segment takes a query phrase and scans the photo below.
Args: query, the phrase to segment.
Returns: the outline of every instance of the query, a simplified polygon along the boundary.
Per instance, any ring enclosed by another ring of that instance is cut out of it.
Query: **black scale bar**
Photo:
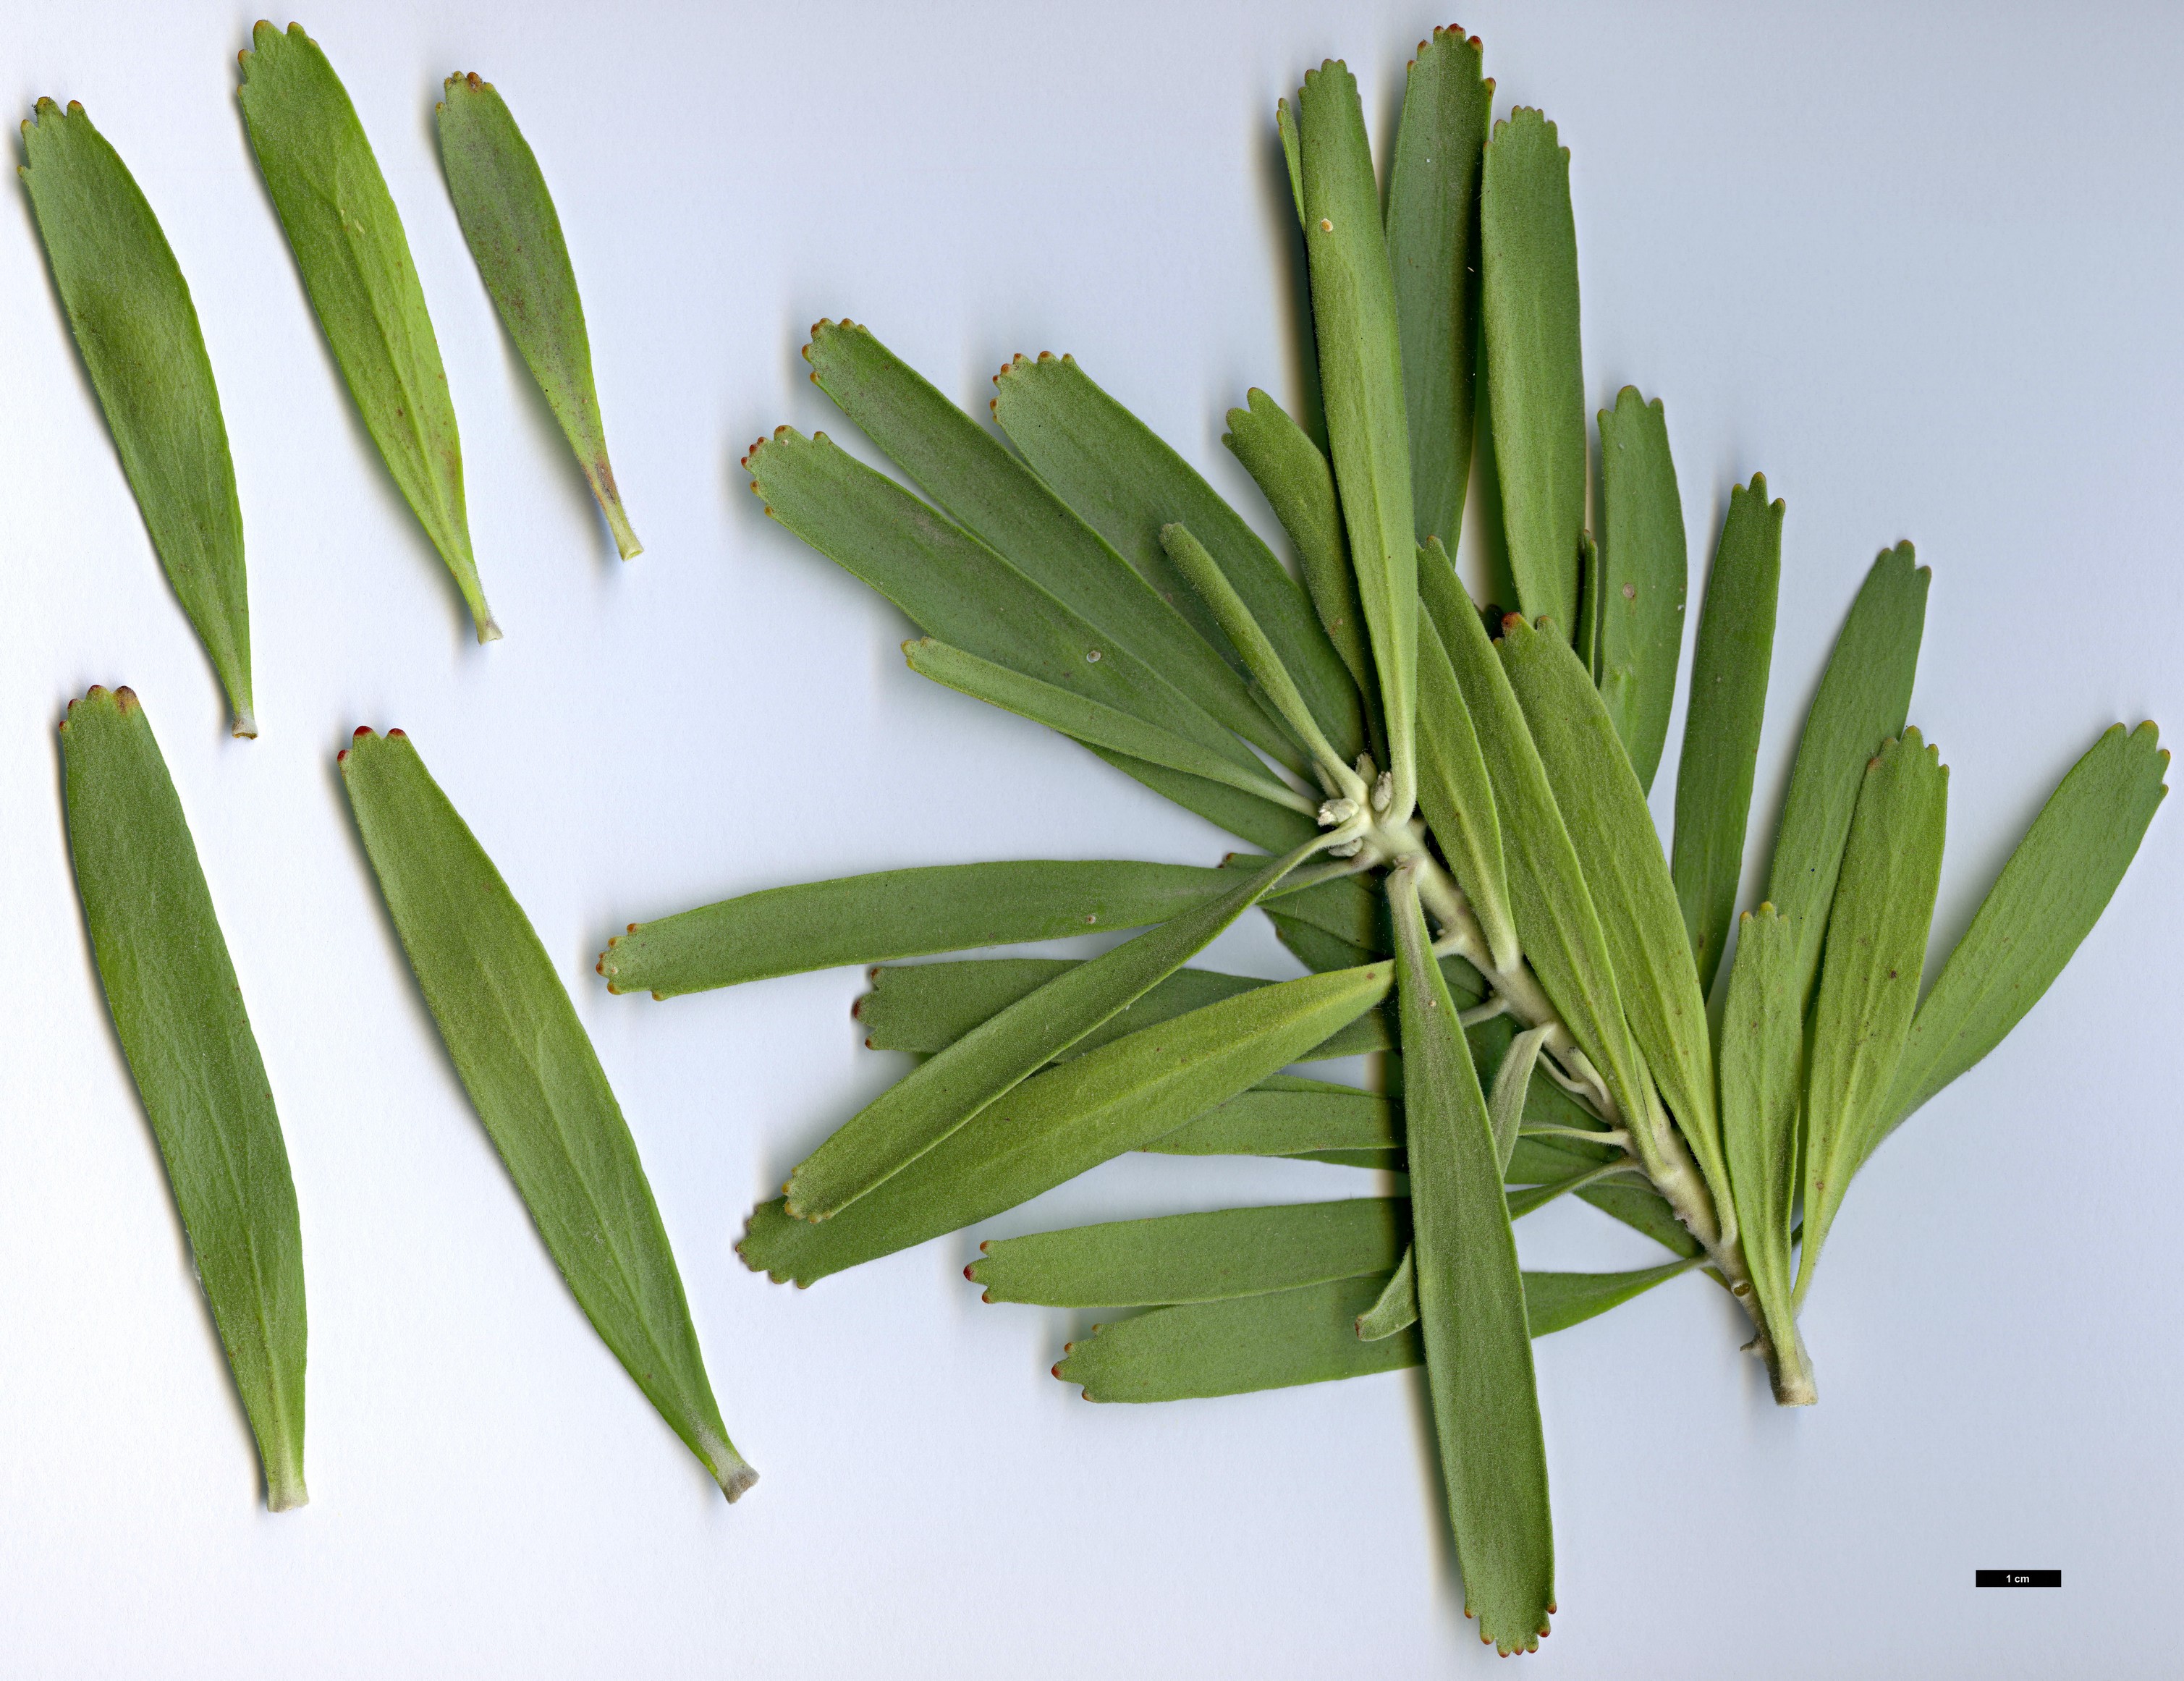
[[[2058,1569],[2013,1570],[1979,1569],[1975,1572],[1975,1587],[2034,1587],[2060,1588],[2062,1572]]]

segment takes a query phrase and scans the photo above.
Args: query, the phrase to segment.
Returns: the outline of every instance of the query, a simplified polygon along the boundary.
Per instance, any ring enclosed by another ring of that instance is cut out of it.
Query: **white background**
[[[982,1305],[957,1274],[978,1238],[1103,1217],[1357,1193],[1362,1177],[1312,1165],[1127,1159],[986,1227],[796,1293],[744,1272],[730,1249],[750,1204],[899,1067],[857,1045],[851,971],[659,1003],[608,996],[590,965],[619,926],[759,887],[885,867],[1024,855],[1214,861],[1230,843],[1061,741],[910,676],[891,609],[762,518],[736,459],[784,420],[865,448],[803,377],[807,324],[850,314],[979,413],[1008,353],[1067,349],[1275,534],[1218,435],[1249,384],[1297,390],[1296,270],[1270,114],[1306,64],[1346,53],[1384,144],[1412,44],[1445,14],[1412,4],[320,7],[306,20],[348,86],[404,216],[460,414],[478,565],[508,639],[484,650],[348,404],[249,155],[233,95],[251,13],[226,6],[8,5],[0,88],[81,101],[136,171],[191,281],[223,395],[247,520],[260,741],[231,741],[211,671],[160,576],[57,307],[22,195],[0,212],[0,910],[12,949],[0,1008],[0,1671],[10,1675],[1284,1675],[1474,1673],[1488,1661],[1462,1614],[1413,1376],[1156,1408],[1089,1407],[1045,1370],[1089,1316]],[[1666,399],[1699,584],[1730,484],[1761,468],[1788,504],[1782,606],[1754,829],[1770,817],[1825,649],[1872,555],[1908,535],[1935,576],[1914,716],[1954,769],[1937,949],[1954,937],[2047,790],[2108,722],[2183,717],[2181,24],[2166,8],[1476,5],[1499,102],[1543,104],[1573,149],[1590,399],[1634,381]],[[2173,1283],[2181,813],[2165,811],[2097,933],[2020,1030],[1880,1152],[1847,1201],[1806,1316],[1823,1404],[1778,1412],[1719,1292],[1693,1277],[1538,1346],[1555,1493],[1561,1615],[1535,1669],[1595,1677],[2174,1675],[2184,1668],[2173,1576],[2184,1525],[2184,1326]],[[281,1110],[303,1216],[311,1319],[308,1510],[271,1517],[97,982],[67,867],[54,723],[92,682],[137,688],[187,810]],[[555,1275],[441,1052],[364,866],[332,765],[353,726],[404,725],[520,896],[576,998],[649,1164],[729,1428],[765,1479],[732,1511],[591,1333]],[[621,565],[460,243],[430,133],[439,79],[461,68],[502,87],[552,183],[584,291],[614,461],[647,553]],[[1658,1252],[1583,1206],[1557,1206],[1520,1228],[1530,1265],[1630,1266]],[[1261,924],[1223,938],[1212,966],[1295,973]],[[1975,1592],[1976,1566],[2059,1566],[2061,1592]]]

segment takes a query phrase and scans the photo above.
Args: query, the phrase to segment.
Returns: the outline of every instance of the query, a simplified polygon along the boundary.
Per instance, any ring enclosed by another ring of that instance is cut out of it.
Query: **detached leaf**
[[[1073,966],[973,1028],[882,1094],[838,1129],[794,1171],[785,1189],[790,1214],[816,1221],[835,1216],[928,1150],[1056,1056],[1125,1010],[1249,910],[1300,859],[1294,855],[1268,870],[1241,877],[1228,893],[1086,962]]]
[[[1404,100],[1389,182],[1385,223],[1400,342],[1412,473],[1413,525],[1418,540],[1438,535],[1446,546],[1457,542],[1472,465],[1475,395],[1474,345],[1479,333],[1479,183],[1492,106],[1491,84],[1483,79],[1481,44],[1459,30],[1436,28],[1407,70]]]
[[[1567,643],[1511,617],[1498,647],[1598,916],[1628,1028],[1719,1202],[1727,1195],[1706,1010],[1673,887],[1641,788],[1618,743],[1607,707]]]
[[[1733,916],[1739,887],[1774,631],[1785,503],[1767,503],[1764,475],[1754,474],[1749,488],[1734,486],[1707,587],[1696,645],[1685,730],[1678,776],[1671,871],[1703,994],[1710,996]]]
[[[1435,1428],[1468,1613],[1479,1616],[1481,1634],[1503,1651],[1535,1649],[1555,1595],[1546,1467],[1521,1280],[1490,1118],[1456,1010],[1434,962],[1412,875],[1401,869],[1390,878],[1402,1033],[1407,1151],[1412,1205],[1414,1266]]]
[[[340,757],[345,789],[382,896],[450,1059],[555,1263],[594,1328],[650,1401],[733,1501],[757,1478],[727,1438],[709,1382],[669,1242],[632,1137],[592,1046],[538,938],[495,867],[399,730],[382,738],[362,728]]]
[[[1938,883],[1945,830],[1947,771],[1914,728],[1883,744],[1865,772],[1829,918],[1825,951],[1813,1020],[1803,1153],[1803,1238],[1796,1292],[1802,1301],[1851,1175],[1886,1122],[1884,1104],[1913,1017]]]
[[[1394,293],[1376,180],[1355,80],[1338,60],[1306,75],[1297,105],[1307,254],[1318,367],[1334,470],[1353,569],[1373,648],[1395,790],[1392,819],[1408,815],[1415,785],[1413,731],[1418,601],[1410,459]]]
[[[1914,1018],[1879,1118],[1858,1161],[1918,1107],[1993,1049],[2043,994],[2106,907],[2167,791],[2163,781],[2170,759],[2150,721],[2127,733],[2120,724],[2111,726],[2064,777],[2007,863]]]
[[[1803,728],[1780,820],[1765,897],[1798,926],[1796,996],[1809,997],[1854,810],[1867,765],[1883,742],[1903,734],[1915,674],[1930,571],[1914,566],[1913,545],[1905,543],[1881,554],[1869,571],[1839,637]]]
[[[1043,353],[1035,359],[1017,356],[996,376],[993,413],[1000,427],[1046,487],[1131,563],[1156,592],[1218,648],[1223,636],[1169,562],[1159,537],[1162,526],[1178,522],[1191,528],[1272,643],[1320,726],[1349,759],[1364,747],[1360,696],[1298,585],[1253,530],[1184,459],[1081,370],[1072,357]]]
[[[777,1200],[756,1209],[738,1250],[752,1269],[801,1284],[989,1218],[1115,1156],[1157,1139],[1273,1074],[1381,1000],[1392,982],[1385,964],[1262,988],[1128,1036],[1028,1080],[834,1219],[818,1223],[794,1219]]]
[[[467,526],[459,432],[437,345],[399,217],[349,97],[317,44],[295,23],[284,34],[262,20],[253,31],[253,49],[242,53],[241,102],[252,145],[320,324],[365,426],[393,477],[457,582],[482,643],[501,635],[482,593]]]
[[[92,687],[62,724],[70,850],[98,972],[119,1038],[162,1155],[194,1266],[258,1447],[269,1509],[280,1512],[307,1502],[304,1468],[307,1316],[298,1205],[277,1114],[238,985],[183,813],[145,714],[131,690]]]
[[[243,535],[231,459],[216,386],[189,289],[153,213],[121,159],[75,102],[64,112],[50,99],[39,100],[34,121],[22,125],[26,164],[20,170],[64,311],[153,545],[224,687],[237,737],[255,737]]]
[[[622,505],[609,457],[594,384],[584,314],[559,218],[538,161],[496,88],[473,73],[448,76],[435,114],[442,160],[460,226],[497,311],[565,434],[626,561],[643,551]]]
[[[1797,938],[1793,925],[1768,904],[1741,918],[1736,957],[1731,971],[1720,1038],[1721,1112],[1724,1145],[1742,1242],[1768,1341],[1778,1399],[1787,1404],[1809,1404],[1815,1398],[1797,1333],[1792,1294],[1794,1206],[1799,1187],[1799,1124],[1803,1091],[1803,1013],[1794,991]]]
[[[1490,420],[1510,564],[1524,615],[1551,618],[1566,638],[1577,626],[1580,539],[1585,528],[1587,451],[1580,332],[1578,262],[1568,184],[1568,152],[1558,145],[1556,128],[1538,110],[1519,108],[1495,126],[1485,154],[1481,200],[1483,302]]]
[[[966,1268],[966,1277],[984,1288],[984,1300],[1081,1307],[1150,1305],[1223,1300],[1387,1272],[1404,1246],[1407,1207],[1400,1199],[1362,1198],[1336,1201],[1238,1209],[1089,1226],[980,1244],[981,1259]]]
[[[1660,400],[1647,403],[1635,387],[1626,386],[1618,394],[1614,410],[1600,412],[1602,534],[1598,682],[1606,707],[1642,789],[1650,790],[1665,742],[1683,639],[1688,562],[1682,509]]]

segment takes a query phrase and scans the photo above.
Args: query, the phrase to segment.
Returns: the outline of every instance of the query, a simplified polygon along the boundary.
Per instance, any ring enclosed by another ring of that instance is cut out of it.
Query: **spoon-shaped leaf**
[[[232,464],[216,386],[188,287],[153,212],[122,160],[75,103],[64,113],[50,99],[38,101],[34,121],[22,125],[26,164],[21,169],[58,292],[152,543],[226,689],[237,737],[255,737],[243,535]]]
[[[2127,732],[2120,724],[2111,726],[2064,777],[2005,866],[1914,1018],[1875,1133],[1864,1144],[1860,1158],[1919,1106],[1992,1049],[2041,997],[2098,920],[2128,866],[2166,789],[2163,779],[2170,757],[2150,721]]]
[[[1152,1305],[1221,1300],[1388,1272],[1406,1246],[1407,1205],[1400,1199],[1367,1197],[1335,1201],[1243,1208],[1089,1226],[982,1244],[979,1260],[966,1268],[966,1277],[984,1288],[984,1300],[1078,1307]]]
[[[70,707],[62,727],[70,850],[98,967],[115,1028],[158,1143],[194,1266],[258,1447],[270,1510],[286,1511],[307,1501],[304,1470],[307,1316],[298,1207],[278,1116],[186,819],[142,708],[131,689],[93,687]]]
[[[1413,801],[1417,584],[1409,448],[1394,293],[1377,184],[1355,79],[1338,60],[1307,74],[1297,103],[1306,241],[1322,392],[1350,554],[1374,659],[1393,781],[1392,821],[1407,818]]]
[[[1599,918],[1630,1032],[1719,1201],[1726,1200],[1729,1181],[1723,1163],[1706,1009],[1672,881],[1638,780],[1622,751],[1606,704],[1567,643],[1512,616],[1498,646]]]
[[[816,1221],[836,1216],[921,1156],[1094,1029],[1114,1018],[1226,929],[1303,858],[1301,851],[1269,869],[1242,876],[1228,893],[1198,909],[1147,931],[1093,960],[1073,966],[974,1027],[880,1095],[840,1127],[794,1172],[785,1188],[788,1211],[795,1216]]]
[[[1765,897],[1798,926],[1796,997],[1809,998],[1848,833],[1868,764],[1885,740],[1901,736],[1907,718],[1921,637],[1930,570],[1915,566],[1913,546],[1907,542],[1881,554],[1870,570],[1841,632],[1802,730],[1777,831]]]
[[[1671,871],[1703,994],[1710,996],[1735,911],[1771,658],[1780,575],[1783,501],[1767,502],[1764,475],[1755,474],[1749,487],[1734,486],[1706,590],[1696,644],[1684,740],[1678,775]]]
[[[1602,529],[1599,547],[1598,681],[1604,702],[1641,788],[1650,790],[1665,742],[1682,647],[1688,565],[1684,521],[1662,403],[1647,403],[1635,387],[1624,387],[1613,409],[1599,413]]]
[[[1475,396],[1474,347],[1479,331],[1479,182],[1491,113],[1492,86],[1483,78],[1481,44],[1459,30],[1436,28],[1407,69],[1403,103],[1388,187],[1385,225],[1401,358],[1412,466],[1413,524],[1418,539],[1435,535],[1451,544],[1457,540],[1472,465]]]
[[[597,966],[614,993],[650,991],[656,999],[814,970],[1144,926],[1167,921],[1228,890],[1219,872],[1198,867],[1136,862],[1030,860],[899,870],[760,891],[645,923],[631,923],[626,934],[614,937]]]
[[[382,738],[362,728],[340,757],[344,787],[384,901],[451,1060],[558,1268],[594,1328],[650,1401],[733,1501],[757,1478],[727,1438],[708,1379],[672,1252],[631,1134],[592,1046],[536,932],[487,854],[399,730]]]
[[[947,687],[1045,725],[1086,744],[1211,781],[1307,815],[1317,810],[1319,802],[1285,785],[1263,768],[1244,769],[1227,756],[1155,723],[928,637],[903,644],[910,668]]]
[[[585,316],[558,214],[536,158],[495,86],[473,74],[448,76],[436,114],[441,158],[460,226],[499,314],[568,441],[625,560],[643,552],[622,504],[609,456],[594,383]]]
[[[1072,357],[1042,354],[1035,359],[1017,356],[996,376],[993,412],[1000,426],[1046,486],[1127,558],[1165,599],[1220,646],[1219,630],[1199,610],[1168,561],[1159,537],[1162,526],[1176,521],[1190,526],[1274,647],[1321,726],[1351,759],[1364,749],[1360,695],[1295,581],[1243,519],[1184,459],[1082,371]]]
[[[1580,328],[1578,263],[1568,183],[1568,152],[1558,146],[1556,127],[1535,109],[1519,108],[1495,126],[1485,154],[1481,189],[1482,289],[1490,422],[1511,569],[1524,615],[1548,617],[1568,637],[1577,624],[1580,537],[1585,527],[1587,452]]]
[[[1795,927],[1769,904],[1742,917],[1721,1028],[1719,1079],[1724,1141],[1741,1238],[1764,1329],[1778,1400],[1787,1405],[1810,1405],[1816,1400],[1809,1368],[1802,1356],[1792,1300],[1794,1204],[1798,1192],[1798,1130],[1803,1090],[1803,1013],[1792,990],[1797,951]]]
[[[1298,555],[1300,570],[1320,623],[1361,694],[1377,699],[1378,689],[1332,469],[1320,448],[1266,392],[1255,387],[1247,393],[1248,407],[1228,410],[1223,442],[1253,477],[1291,540]]]
[[[815,325],[805,353],[813,380],[950,519],[1095,626],[1106,646],[1127,648],[1227,727],[1279,757],[1296,760],[1295,749],[1254,702],[1244,682],[1211,643],[1096,530],[988,431],[857,323],[823,320]]]
[[[482,593],[468,530],[458,426],[433,330],[399,216],[351,101],[318,45],[293,23],[285,34],[263,20],[254,30],[252,48],[242,53],[241,102],[252,146],[319,322],[365,425],[398,486],[450,571],[471,613],[481,643],[501,635]]]
[[[1406,868],[1390,877],[1403,1049],[1404,1100],[1417,1287],[1436,1434],[1468,1613],[1500,1650],[1530,1650],[1546,1631],[1553,1594],[1553,1556],[1544,1442],[1535,1387],[1525,1301],[1490,1118],[1454,1005],[1435,965],[1413,874]]]
[[[738,1250],[751,1268],[801,1284],[989,1218],[1100,1163],[1165,1135],[1280,1069],[1384,998],[1393,977],[1383,965],[1261,988],[1121,1038],[1025,1083],[835,1218],[820,1223],[795,1219],[778,1200],[755,1209]]]
[[[1883,744],[1864,775],[1831,906],[1819,990],[1814,1008],[1803,1148],[1803,1240],[1795,1294],[1802,1301],[1851,1175],[1886,1117],[1882,1109],[1913,1017],[1939,878],[1945,831],[1947,771],[1914,728]]]

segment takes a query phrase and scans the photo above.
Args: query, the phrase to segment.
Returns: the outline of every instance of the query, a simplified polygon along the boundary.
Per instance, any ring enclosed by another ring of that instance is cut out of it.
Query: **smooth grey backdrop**
[[[0,988],[0,1673],[27,1675],[1281,1675],[1475,1673],[1486,1665],[1451,1576],[1418,1385],[1407,1377],[1150,1410],[1087,1407],[1045,1371],[1086,1316],[979,1305],[962,1236],[798,1294],[746,1273],[729,1249],[750,1204],[895,1068],[857,1047],[850,971],[658,1004],[605,995],[591,958],[619,925],[760,886],[887,866],[1041,854],[1212,862],[1228,843],[1066,743],[908,675],[892,610],[764,520],[735,461],[765,428],[838,425],[796,353],[813,319],[852,314],[970,406],[1008,353],[1069,349],[1273,532],[1217,437],[1248,384],[1297,392],[1296,280],[1270,113],[1307,64],[1346,54],[1384,141],[1412,42],[1447,14],[1425,6],[329,4],[305,19],[349,86],[407,222],[462,421],[478,561],[508,640],[484,650],[348,408],[248,151],[233,94],[251,13],[223,5],[5,6],[0,87],[81,101],[137,173],[192,284],[226,408],[248,526],[261,740],[229,741],[213,676],[158,571],[58,309],[22,196],[1,213],[0,907],[16,955]],[[1591,400],[1632,381],[1665,398],[1694,550],[1694,602],[1729,486],[1759,468],[1789,503],[1782,610],[1756,819],[1771,811],[1830,639],[1872,555],[1908,535],[1936,572],[1915,718],[1954,769],[1940,933],[1953,937],[2053,782],[2109,721],[2181,716],[2180,218],[2184,27],[2169,8],[1478,5],[1463,14],[1508,104],[1542,104],[1573,150]],[[1580,1677],[2174,1675],[2184,1664],[2170,1567],[2184,1524],[2176,1269],[2180,813],[2169,811],[2076,962],[2012,1040],[1882,1151],[1848,1200],[1807,1316],[1823,1404],[1778,1413],[1718,1292],[1692,1278],[1540,1345],[1563,1608],[1536,1669]],[[312,1318],[308,1511],[270,1519],[153,1148],[104,1015],[67,868],[53,724],[90,682],[131,682],[147,703],[193,826],[283,1115],[303,1213]],[[574,993],[646,1155],[730,1428],[765,1479],[731,1511],[580,1319],[463,1099],[379,909],[332,766],[356,724],[404,726],[521,897]],[[504,89],[555,191],[587,301],[613,458],[647,554],[622,565],[476,279],[437,173],[431,101],[457,68]],[[1129,1160],[981,1232],[1365,1189],[1333,1167]],[[1583,1208],[1556,1208],[1522,1228],[1532,1265],[1641,1265],[1648,1245]],[[1257,927],[1225,937],[1210,960],[1276,976],[1295,966]],[[2061,1592],[1975,1592],[1982,1565],[2060,1566]]]

